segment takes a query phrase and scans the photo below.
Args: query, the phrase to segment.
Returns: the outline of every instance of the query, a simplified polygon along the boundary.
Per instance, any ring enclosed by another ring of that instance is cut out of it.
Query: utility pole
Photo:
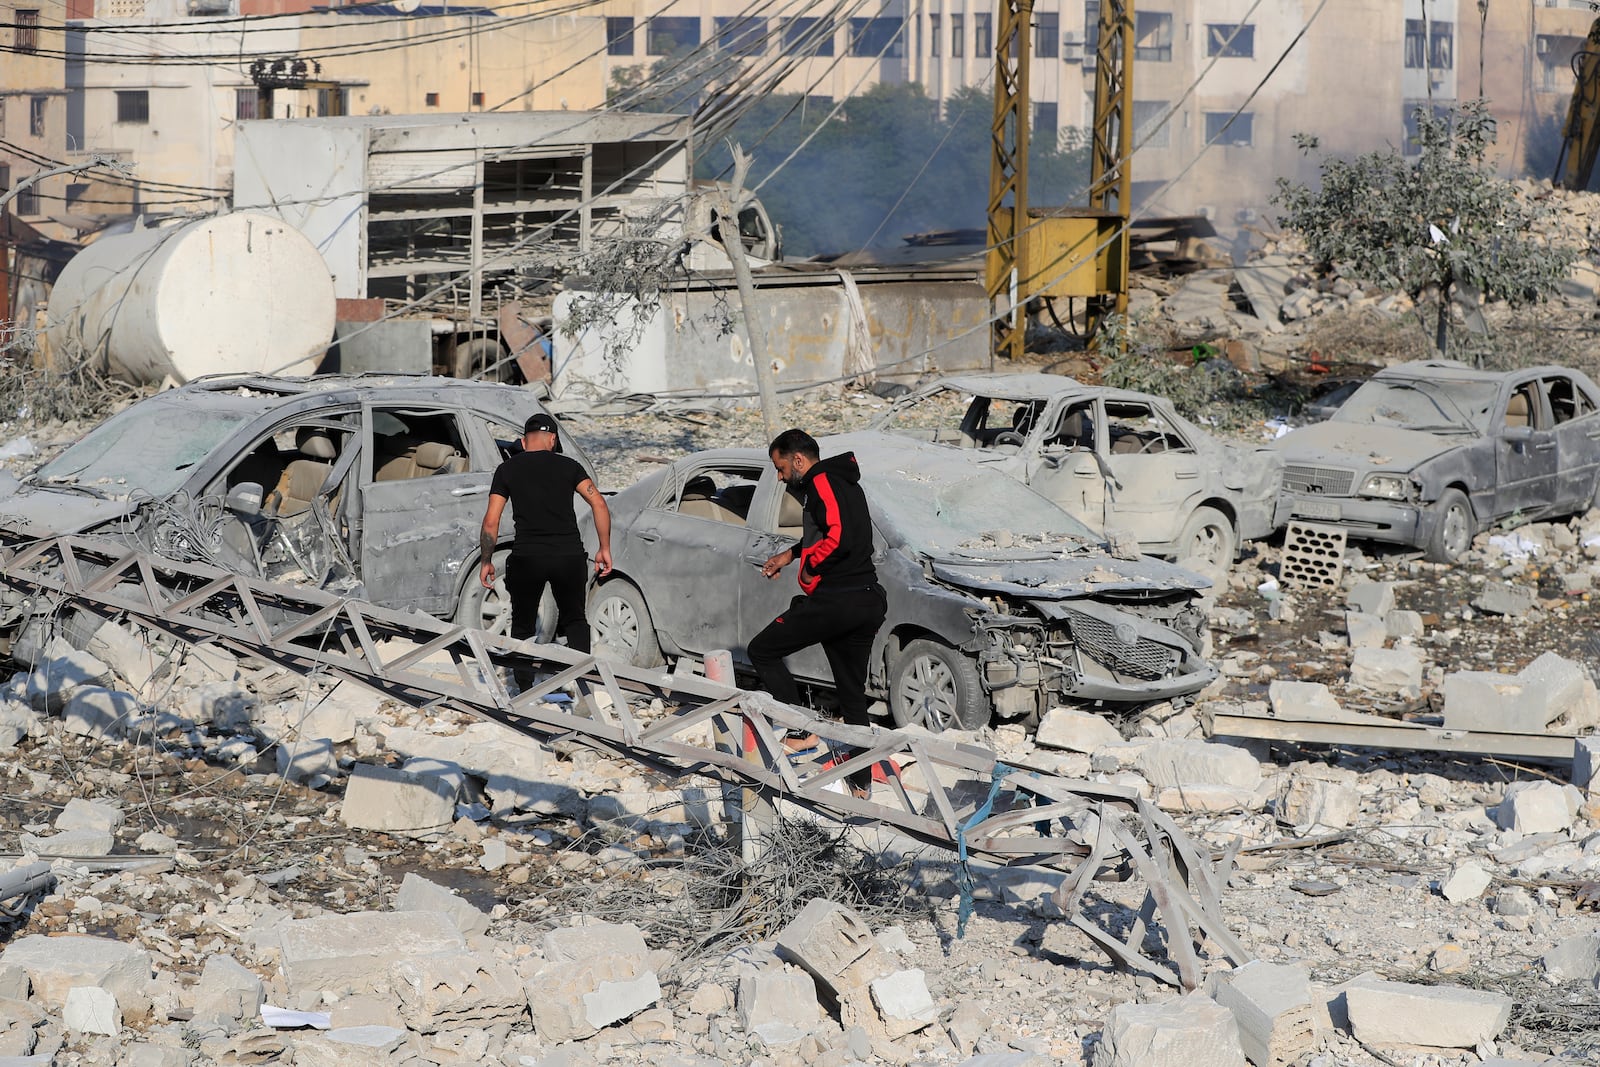
[[[739,229],[739,213],[750,197],[744,186],[752,159],[737,144],[729,144],[735,166],[731,182],[718,193],[715,203],[716,235],[728,255],[740,296],[745,336],[754,364],[766,440],[770,442],[778,435],[778,411],[773,370],[767,350],[765,332],[754,323],[755,300],[753,283]]]
[[[1028,225],[1028,168],[1030,116],[1031,20],[1034,0],[1001,0],[995,46],[996,93],[992,128],[991,174],[987,218],[987,290],[991,306],[1002,301],[1008,310],[993,321],[992,346],[995,354],[1011,359],[1021,358],[1024,350],[1027,294],[1023,274],[1026,261],[1023,251]]]

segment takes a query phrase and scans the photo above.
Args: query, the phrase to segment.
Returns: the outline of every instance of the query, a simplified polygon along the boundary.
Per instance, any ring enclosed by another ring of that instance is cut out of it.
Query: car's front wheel
[[[596,586],[590,594],[588,613],[591,630],[593,652],[635,667],[646,668],[661,666],[663,660],[649,611],[641,591],[624,579],[617,578]]]
[[[977,730],[989,723],[993,707],[983,689],[973,660],[956,649],[936,641],[919,638],[908,643],[890,663],[889,710],[897,726],[919,724],[933,732],[950,728]]]
[[[480,583],[477,564],[468,578],[458,601],[454,624],[476,628],[497,636],[509,636],[511,625],[511,600],[505,581],[509,550],[501,550],[492,557],[495,570],[495,580],[492,587],[486,588]],[[534,640],[541,642],[551,642],[556,631],[556,609],[552,594],[547,588],[540,602]]]
[[[1447,489],[1433,506],[1435,514],[1434,530],[1424,548],[1427,559],[1434,562],[1453,563],[1470,547],[1474,533],[1475,521],[1468,498],[1459,490]]]
[[[1198,507],[1186,522],[1178,541],[1176,559],[1181,564],[1187,561],[1220,585],[1224,582],[1237,555],[1238,538],[1233,526],[1227,516],[1212,507]]]

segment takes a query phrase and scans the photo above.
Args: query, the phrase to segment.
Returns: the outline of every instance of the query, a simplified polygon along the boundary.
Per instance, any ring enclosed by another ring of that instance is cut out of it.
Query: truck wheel
[[[1434,562],[1453,563],[1470,547],[1475,530],[1475,521],[1468,498],[1457,489],[1447,489],[1433,506],[1436,517],[1433,533],[1424,548],[1427,559]]]
[[[650,668],[659,666],[664,662],[648,608],[640,591],[625,579],[615,579],[595,586],[590,595],[588,613],[592,636],[593,652],[635,667]]]
[[[916,723],[935,733],[950,728],[976,730],[988,725],[992,712],[991,703],[984,692],[973,660],[958,650],[939,642],[927,639],[917,639],[908,643],[890,665],[889,709],[897,727]]]
[[[511,600],[505,584],[505,578],[509,549],[495,552],[493,559],[496,575],[493,588],[485,589],[478,579],[478,567],[474,565],[460,596],[453,621],[457,625],[473,627],[497,636],[510,636]],[[547,589],[540,603],[534,639],[545,644],[555,638],[557,614],[552,594]]]
[[[1212,507],[1198,507],[1185,524],[1177,542],[1175,558],[1180,564],[1187,560],[1196,560],[1198,570],[1221,585],[1225,580],[1237,555],[1238,539],[1232,524],[1224,514]]]

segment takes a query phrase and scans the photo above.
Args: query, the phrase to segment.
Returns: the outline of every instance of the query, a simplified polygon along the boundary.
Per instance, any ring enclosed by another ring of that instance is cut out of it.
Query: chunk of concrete
[[[896,1039],[925,1028],[936,1020],[938,1013],[937,1007],[928,989],[923,970],[909,968],[869,982],[871,997],[890,1039]]]
[[[1159,1064],[1182,1065],[1186,1067],[1243,1067],[1247,1062],[1241,1045],[1239,1029],[1232,1011],[1199,992],[1160,1003],[1122,1003],[1113,1008],[1103,1027],[1100,1044],[1095,1049],[1092,1067],[1152,1067]]]
[[[389,984],[399,1001],[401,1016],[409,1028],[421,1033],[515,1025],[523,1021],[528,1012],[528,996],[518,975],[504,963],[463,953],[454,955],[415,957],[397,961],[390,966]]]
[[[76,986],[69,989],[63,1009],[62,1018],[63,1025],[70,1031],[87,1034],[115,1036],[121,1028],[122,1013],[114,994],[96,986]]]
[[[1549,719],[1544,716],[1544,708],[1525,697],[1526,684],[1520,676],[1478,671],[1461,671],[1446,674],[1443,684],[1443,725],[1448,729],[1522,733],[1543,732]]]
[[[1394,583],[1357,580],[1346,596],[1346,607],[1356,612],[1372,616],[1383,617],[1396,608],[1395,589]]]
[[[413,873],[406,873],[396,897],[394,911],[436,911],[449,915],[460,932],[467,936],[486,934],[490,921],[488,915],[449,889]]]
[[[1091,753],[1102,745],[1120,742],[1122,738],[1116,727],[1099,715],[1063,707],[1050,709],[1036,729],[1035,742],[1041,746],[1083,753]]]
[[[1264,805],[1264,799],[1254,789],[1245,789],[1234,786],[1203,783],[1162,787],[1156,791],[1154,801],[1162,811],[1194,813],[1221,813],[1260,810]]]
[[[1564,939],[1543,956],[1542,962],[1547,974],[1561,981],[1576,981],[1592,987],[1600,979],[1600,931]]]
[[[45,858],[66,857],[95,857],[109,855],[114,847],[114,836],[109,832],[97,830],[74,830],[43,837],[27,833],[20,835],[20,843],[24,850]]]
[[[162,662],[162,658],[152,646],[150,635],[145,631],[113,622],[106,622],[97,628],[85,647],[86,651],[103,662],[119,677],[135,690],[142,690],[152,675]]]
[[[1452,903],[1456,903],[1479,899],[1492,883],[1492,874],[1477,863],[1470,860],[1456,865],[1440,885],[1441,894]]]
[[[123,826],[124,816],[120,806],[103,801],[74,798],[69,800],[53,824],[58,831],[93,830],[114,834]]]
[[[279,774],[289,781],[302,782],[319,775],[329,778],[336,776],[339,771],[338,760],[331,740],[324,738],[298,738],[278,743],[275,752],[275,763]],[[345,811],[349,805],[348,788]]]
[[[1502,994],[1446,985],[1418,985],[1379,979],[1367,979],[1346,985],[1344,1000],[1353,1034],[1363,1042],[1374,1045],[1417,1045],[1446,1048],[1475,1048],[1496,1038],[1508,1022],[1512,1001]]]
[[[1317,766],[1299,770],[1289,776],[1278,802],[1277,812],[1281,820],[1307,833],[1322,828],[1326,830],[1341,829],[1350,826],[1360,810],[1360,795],[1355,772],[1342,768]]]
[[[610,1018],[614,1010],[633,1005],[643,1005],[635,1010],[642,1010],[653,984],[659,998],[659,988],[654,973],[643,967],[639,958],[612,953],[581,960],[547,961],[526,985],[527,999],[536,1032],[542,1042],[550,1043],[583,1039],[594,1034],[602,1024],[594,1020]],[[605,992],[592,1002],[590,996],[601,992],[602,985],[607,987]]]
[[[1182,787],[1198,785],[1219,785],[1252,791],[1259,783],[1261,775],[1259,762],[1243,747],[1191,739],[1159,739],[1144,747],[1135,760],[1135,768],[1156,787]]]
[[[260,977],[228,956],[213,954],[207,958],[200,979],[195,988],[194,1017],[201,1020],[231,1020],[248,1022],[257,1018],[265,999],[264,985]]]
[[[1377,648],[1359,648],[1353,652],[1350,673],[1350,684],[1370,691],[1384,693],[1397,693],[1403,690],[1420,688],[1422,676],[1422,663],[1416,653],[1408,648],[1387,649]]]
[[[579,961],[600,956],[619,955],[643,961],[648,951],[643,932],[635,924],[594,923],[581,926],[561,927],[547,931],[543,939],[543,955],[547,961]]]
[[[1343,709],[1328,687],[1322,683],[1274,680],[1269,684],[1268,695],[1273,717],[1289,721],[1320,721],[1342,716]]]
[[[30,935],[13,942],[0,955],[0,966],[18,966],[28,974],[34,998],[51,1010],[59,1011],[64,1008],[69,989],[78,986],[96,986],[114,994],[125,1012],[134,1015],[142,1014],[150,1005],[151,956],[142,949],[110,939],[82,936],[60,936]]]
[[[63,725],[68,732],[82,736],[108,738],[122,737],[128,723],[141,713],[138,699],[132,694],[98,686],[84,685],[73,688],[62,709]]]
[[[1349,645],[1353,648],[1383,648],[1388,638],[1388,627],[1383,617],[1352,611],[1345,614],[1346,629]]]
[[[1572,787],[1549,781],[1512,782],[1506,789],[1503,800],[1495,809],[1494,818],[1498,827],[1524,834],[1532,834],[1566,831],[1571,825],[1580,804],[1581,796]]]
[[[815,1032],[823,1020],[823,1012],[818,1000],[815,981],[801,969],[787,966],[780,969],[746,973],[740,976],[736,1000],[736,1008],[741,1028],[758,1036],[770,1047],[789,1044]]]
[[[1387,635],[1392,639],[1399,640],[1411,639],[1416,640],[1424,636],[1425,628],[1421,614],[1416,611],[1398,609],[1388,612],[1384,617]]]
[[[62,642],[52,643],[50,654],[39,662],[26,678],[25,698],[34,710],[52,714],[61,711],[74,689],[84,686],[108,686],[112,680],[110,669],[101,661],[85,651],[74,649]]]
[[[647,970],[631,978],[600,981],[594,990],[581,995],[586,1022],[597,1031],[631,1017],[655,1004],[661,997],[662,993],[657,977],[653,971]]]
[[[775,948],[780,958],[803,967],[835,997],[854,991],[864,991],[872,980],[890,974],[894,968],[859,914],[844,905],[822,898],[815,898],[777,935]]]
[[[1600,737],[1590,736],[1576,739],[1571,774],[1571,781],[1575,788],[1590,794],[1600,793]]]
[[[1257,960],[1219,976],[1214,999],[1233,1014],[1238,1027],[1240,1044],[1248,1060],[1260,1067],[1296,1062],[1316,1045],[1316,1014],[1313,1008],[1309,974],[1304,964],[1280,965]]]
[[[353,828],[405,833],[428,832],[442,830],[454,821],[457,793],[454,784],[436,776],[403,772],[371,764],[357,763],[351,767],[340,815],[342,823]]]
[[[389,966],[399,959],[464,952],[466,943],[449,915],[439,912],[408,911],[404,912],[364,912],[324,915],[280,923],[276,931],[280,948],[280,966],[290,993],[330,990],[338,992],[367,993],[383,989]]]
[[[10,752],[23,739],[41,731],[44,725],[38,714],[28,705],[16,700],[0,700],[0,752]]]
[[[1504,583],[1490,583],[1485,585],[1478,595],[1470,603],[1475,610],[1488,614],[1514,617],[1523,614],[1537,603],[1537,592],[1532,588]]]

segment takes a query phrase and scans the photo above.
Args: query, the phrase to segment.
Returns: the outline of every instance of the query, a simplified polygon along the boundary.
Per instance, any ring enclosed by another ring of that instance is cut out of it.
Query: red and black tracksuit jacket
[[[804,532],[798,555],[800,561],[799,584],[807,595],[867,589],[877,581],[873,562],[873,529],[867,502],[860,485],[860,471],[853,453],[846,452],[812,464],[796,489],[804,505]]]

